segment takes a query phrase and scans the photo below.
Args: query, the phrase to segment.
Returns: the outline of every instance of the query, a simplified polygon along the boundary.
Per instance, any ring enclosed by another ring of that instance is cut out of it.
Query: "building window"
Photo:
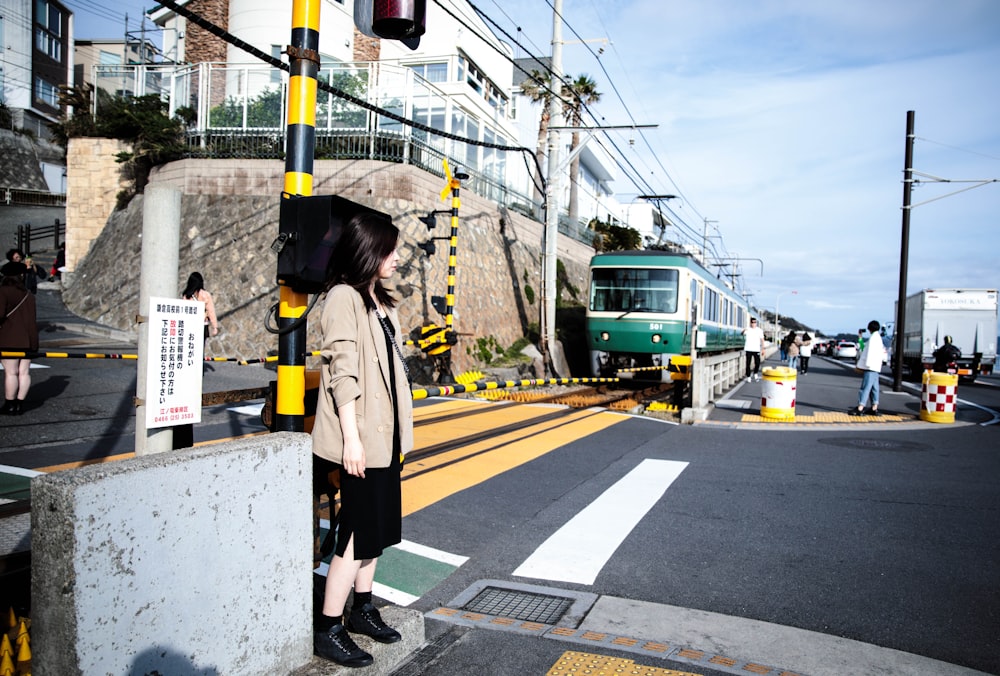
[[[61,61],[62,12],[58,8],[43,0],[36,0],[35,5],[36,22],[35,29],[35,45],[38,50],[46,54],[57,61]]]
[[[442,82],[447,82],[448,74],[448,67],[446,62],[410,65],[410,68],[423,78],[429,82],[435,83]]]
[[[55,108],[59,108],[58,95],[58,88],[40,78],[35,78],[35,100]]]
[[[486,77],[479,68],[464,55],[460,54],[458,58],[458,80],[466,82],[478,95],[486,100],[490,106],[496,108],[501,116],[507,115],[508,101],[507,96],[501,92],[499,88]]]
[[[123,60],[121,54],[101,50],[99,53],[98,61],[100,65],[121,65]]]
[[[273,59],[281,60],[283,52],[283,48],[281,45],[271,44],[271,55]],[[277,68],[272,68],[270,72],[270,83],[275,84],[281,82],[281,70]]]

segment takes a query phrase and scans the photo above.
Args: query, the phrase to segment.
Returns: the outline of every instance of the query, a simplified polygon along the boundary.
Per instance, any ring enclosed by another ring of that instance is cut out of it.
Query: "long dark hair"
[[[327,290],[338,284],[348,284],[360,293],[368,309],[374,309],[368,290],[374,278],[374,293],[379,303],[390,308],[395,307],[396,301],[383,286],[378,276],[382,264],[397,246],[399,231],[389,219],[379,214],[364,212],[355,215],[345,226],[327,269]]]
[[[186,299],[193,299],[197,292],[204,289],[204,279],[200,272],[192,272],[188,279],[187,284],[181,296]]]

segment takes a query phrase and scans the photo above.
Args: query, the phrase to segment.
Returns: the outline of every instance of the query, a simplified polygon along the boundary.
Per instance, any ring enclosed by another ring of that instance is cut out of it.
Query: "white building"
[[[433,1],[427,3],[426,32],[414,50],[394,40],[380,40],[373,55],[371,42],[355,30],[353,0],[333,0],[321,5],[319,48],[322,63],[320,76],[332,79],[341,71],[365,78],[369,88],[379,88],[369,99],[378,105],[431,128],[490,144],[529,148],[524,154],[467,144],[418,131],[412,133],[491,183],[498,193],[513,191],[521,197],[507,199],[507,204],[527,213],[538,212],[532,204],[532,170],[541,108],[519,92],[523,74],[512,65],[513,48],[498,38],[465,0],[444,0],[446,10]],[[209,47],[204,36],[195,38],[200,29],[166,7],[150,13],[155,23],[164,29],[163,57],[182,63],[226,62],[226,99],[246,102],[269,87],[282,87],[288,76],[261,64],[233,45]],[[227,30],[255,48],[280,59],[291,38],[291,5],[264,0],[216,0],[210,3],[198,2],[192,10],[218,22],[221,15],[227,17]],[[613,178],[613,163],[595,142],[581,152],[579,219],[584,226],[593,218],[609,220],[608,182]],[[320,92],[317,131],[324,126],[323,114],[341,105]],[[561,180],[560,211],[566,213],[569,193],[568,167]],[[403,131],[400,123],[379,117],[378,129]],[[571,135],[562,133],[562,158],[568,155]],[[375,61],[385,69],[361,71],[363,64]],[[345,127],[344,118],[329,121],[331,128]],[[217,106],[221,96],[214,94],[208,97]],[[543,162],[542,177],[548,173]]]

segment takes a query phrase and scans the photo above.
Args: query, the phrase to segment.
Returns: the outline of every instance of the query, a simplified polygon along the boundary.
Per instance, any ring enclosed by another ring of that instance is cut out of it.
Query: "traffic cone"
[[[5,656],[13,657],[13,650],[9,639],[7,633],[2,634],[2,640],[0,640],[0,657]]]
[[[17,656],[16,667],[19,676],[30,676],[31,670],[31,652],[27,635],[25,633],[24,640],[20,642]]]
[[[16,615],[12,606],[9,609],[5,630],[13,629],[17,623]]]
[[[10,655],[5,653],[0,659],[0,676],[15,676],[15,667]]]

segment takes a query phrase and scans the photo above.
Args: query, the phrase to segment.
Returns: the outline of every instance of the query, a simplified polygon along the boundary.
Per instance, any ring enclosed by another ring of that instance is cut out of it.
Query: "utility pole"
[[[704,223],[703,234],[703,238],[702,255],[705,262],[707,263],[707,241],[708,237],[707,233],[709,224],[716,224],[719,222],[715,220],[709,220],[707,217],[703,218]]]
[[[290,63],[284,192],[290,195],[311,196],[313,192],[313,177],[317,75],[319,64],[319,25],[321,0],[292,0],[292,17],[291,43],[287,50]],[[279,347],[277,374],[277,394],[275,398],[275,430],[281,431],[303,432],[304,428],[305,409],[304,405],[307,326],[304,316],[309,294],[293,290],[290,286],[283,284],[279,288],[279,309],[278,313]]]
[[[908,268],[908,245],[910,222],[913,163],[913,151],[915,112],[908,110],[906,120],[906,130],[903,191],[899,288],[898,293],[894,334],[895,347],[893,357],[893,390],[898,393],[902,388],[903,343],[904,333],[906,291]]]
[[[548,134],[548,152],[546,196],[546,219],[544,233],[542,327],[542,351],[548,367],[552,362],[552,350],[555,343],[557,253],[560,182],[559,154],[561,141],[559,129],[563,123],[561,91],[562,87],[562,0],[554,0],[552,43],[551,85],[553,92],[549,100],[550,127]]]

